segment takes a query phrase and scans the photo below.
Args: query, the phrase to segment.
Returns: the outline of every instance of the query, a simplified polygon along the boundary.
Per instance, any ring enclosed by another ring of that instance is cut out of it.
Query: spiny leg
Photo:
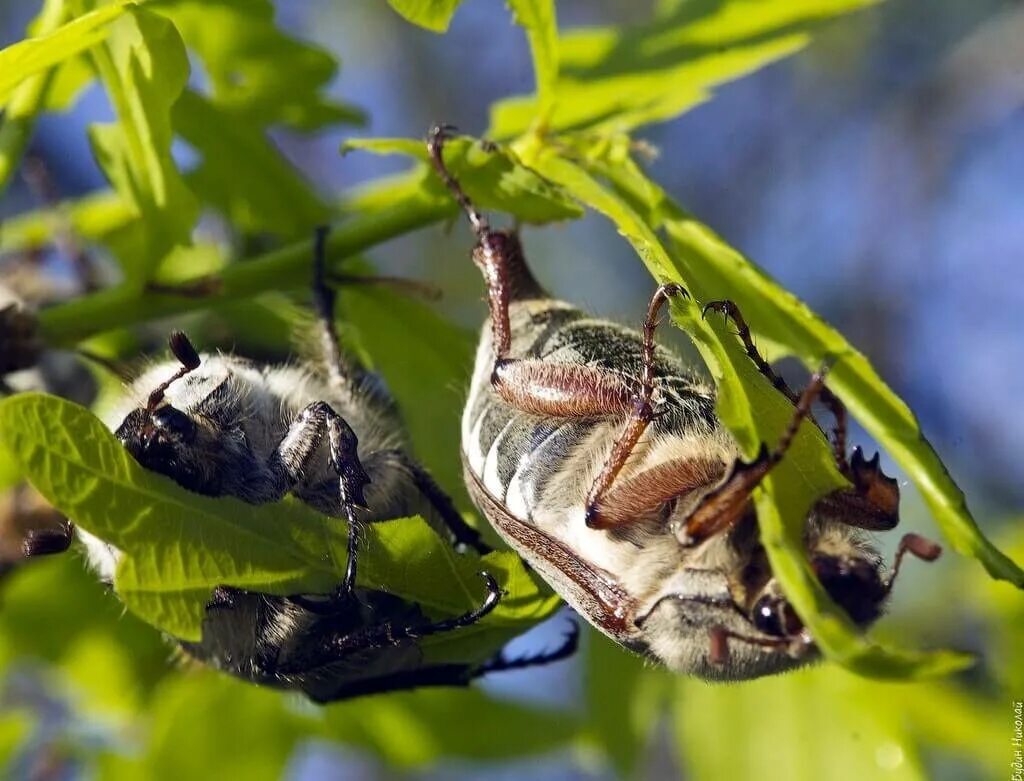
[[[824,384],[827,368],[823,367],[812,376],[810,382],[797,400],[793,416],[774,450],[770,451],[763,445],[757,457],[750,463],[737,460],[723,483],[706,495],[684,522],[685,535],[690,543],[697,544],[733,526],[744,514],[752,491],[775,466],[780,463]]]
[[[633,406],[634,391],[619,375],[582,365],[555,364],[539,360],[510,357],[512,339],[509,311],[510,303],[519,297],[539,294],[539,289],[526,267],[520,243],[515,233],[493,230],[486,219],[476,208],[448,169],[443,158],[443,148],[450,126],[436,126],[429,135],[428,152],[439,176],[466,213],[477,238],[472,257],[486,281],[495,361],[490,381],[495,392],[509,405],[530,413],[560,417],[585,417],[629,414]]]
[[[503,593],[496,580],[486,571],[482,571],[477,574],[485,581],[487,592],[483,602],[475,608],[461,615],[454,618],[431,623],[424,626],[401,627],[401,632],[395,639],[411,638],[416,639],[436,634],[452,631],[475,624],[495,609],[501,601]]]
[[[447,528],[456,544],[464,545],[482,555],[489,553],[492,549],[482,540],[478,531],[466,523],[448,495],[437,483],[426,469],[413,458],[401,449],[375,451],[366,457],[366,465],[372,472],[375,468],[388,469],[399,469],[408,474],[420,495],[434,511]]]
[[[851,467],[847,455],[847,431],[848,419],[845,406],[839,398],[827,387],[823,387],[819,399],[829,410],[833,414],[834,423],[832,440],[834,459],[839,470],[847,478],[851,478]]]
[[[622,434],[618,439],[593,484],[587,498],[585,520],[589,528],[608,528],[612,525],[607,518],[601,516],[600,505],[627,461],[640,438],[656,415],[654,403],[655,378],[654,355],[655,350],[654,335],[657,326],[660,311],[670,297],[677,296],[688,297],[686,292],[679,284],[669,283],[660,286],[652,297],[643,326],[643,363],[640,389],[634,400],[631,412]]]
[[[570,630],[565,636],[561,645],[553,650],[514,659],[507,659],[503,651],[474,671],[474,677],[479,677],[491,673],[497,673],[523,669],[555,663],[571,657],[578,651],[580,632],[577,622],[573,621]]]
[[[325,434],[327,435],[329,462],[339,477],[339,501],[348,522],[348,560],[342,590],[350,594],[355,585],[359,539],[359,526],[355,516],[355,507],[365,507],[364,488],[370,481],[357,455],[358,439],[350,426],[326,401],[316,401],[307,406],[292,425],[272,456],[272,469],[282,472],[293,485],[302,478],[304,470],[320,446]]]
[[[479,606],[457,617],[423,625],[397,625],[392,622],[386,622],[354,632],[331,634],[323,637],[316,648],[310,650],[295,666],[278,667],[277,672],[285,674],[296,672],[304,672],[331,664],[350,654],[398,645],[405,641],[418,639],[428,636],[452,631],[475,624],[496,608],[502,598],[502,591],[492,576],[486,572],[479,572],[487,587],[487,594]]]
[[[349,394],[353,393],[353,379],[357,376],[357,372],[344,358],[334,320],[336,293],[326,282],[326,241],[329,230],[327,226],[321,226],[316,229],[314,238],[313,269],[311,288],[313,309],[316,314],[323,361],[326,369],[329,380],[334,387]]]
[[[702,315],[705,319],[710,311],[722,313],[727,319],[731,319],[737,328],[737,335],[740,339],[747,355],[765,377],[771,382],[773,386],[787,397],[792,403],[796,404],[799,397],[789,386],[781,376],[777,375],[769,363],[761,356],[754,343],[750,329],[737,305],[732,300],[720,300],[707,303],[702,310]]]
[[[749,327],[737,305],[731,300],[711,301],[703,307],[702,313],[705,318],[710,310],[721,313],[727,318],[731,319],[737,328],[737,334],[743,344],[745,352],[759,370],[775,387],[796,405],[799,397],[789,386],[782,377],[777,374],[756,348]],[[823,387],[820,392],[819,400],[828,407],[834,418],[835,423],[832,440],[835,461],[842,474],[848,477],[850,472],[846,454],[846,439],[847,417],[845,408],[840,400],[827,388]]]

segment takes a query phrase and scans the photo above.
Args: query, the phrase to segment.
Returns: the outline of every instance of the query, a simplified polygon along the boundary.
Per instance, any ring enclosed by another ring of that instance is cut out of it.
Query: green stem
[[[305,278],[302,270],[311,268],[312,241],[305,240],[249,260],[231,264],[218,276],[217,290],[202,296],[172,295],[147,291],[126,285],[101,291],[92,295],[47,309],[40,313],[40,322],[45,343],[52,347],[70,346],[105,331],[155,319],[213,307],[223,302],[245,298],[266,292],[298,287],[297,281]],[[388,208],[354,217],[335,228],[328,239],[328,251],[334,263],[388,240],[454,215],[457,209],[452,201],[417,197]],[[190,284],[187,280],[181,283],[183,288]]]

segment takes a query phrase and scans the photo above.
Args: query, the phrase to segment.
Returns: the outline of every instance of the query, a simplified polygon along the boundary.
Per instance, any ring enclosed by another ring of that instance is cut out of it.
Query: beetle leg
[[[276,666],[275,672],[281,674],[303,673],[332,664],[351,654],[399,645],[406,641],[415,640],[431,635],[452,631],[475,624],[496,608],[502,598],[502,591],[492,576],[486,572],[480,572],[487,585],[487,595],[479,606],[457,617],[431,623],[402,625],[387,621],[358,631],[329,633],[321,637],[317,645],[289,664]]]
[[[609,528],[612,524],[607,517],[601,516],[600,505],[627,461],[640,438],[656,415],[654,400],[655,381],[654,370],[654,356],[655,348],[654,337],[660,311],[671,296],[689,296],[682,287],[674,283],[660,285],[651,299],[643,326],[643,363],[640,392],[636,396],[628,419],[622,434],[616,441],[611,452],[594,482],[587,497],[585,520],[589,528]]]
[[[371,500],[375,518],[401,517],[432,510],[444,525],[455,543],[472,549],[482,556],[492,550],[482,539],[478,531],[466,523],[448,495],[437,483],[426,469],[407,453],[398,449],[387,449],[372,452],[363,459],[364,466],[370,474],[402,473],[410,480],[417,490],[419,500],[410,504],[405,492],[394,491],[386,497]]]
[[[578,624],[573,620],[570,630],[565,636],[561,645],[553,650],[514,659],[507,659],[502,651],[474,671],[474,677],[479,677],[491,673],[497,673],[523,669],[551,664],[564,660],[574,655],[578,649],[580,632]]]
[[[358,385],[363,374],[361,367],[350,364],[342,351],[334,320],[336,293],[327,283],[326,274],[326,240],[329,229],[325,226],[320,226],[315,230],[312,284],[312,304],[316,317],[322,357],[330,384],[339,391],[353,398],[358,394]]]
[[[756,348],[749,327],[737,305],[731,300],[711,301],[703,307],[702,314],[706,317],[709,311],[722,313],[727,319],[731,319],[737,328],[737,334],[743,345],[746,353],[760,371],[772,384],[775,388],[796,404],[800,398],[789,386],[782,377],[777,374]],[[841,473],[850,478],[850,467],[846,454],[846,439],[847,419],[846,410],[840,399],[827,388],[822,387],[818,399],[832,412],[835,422],[832,439],[833,450],[836,463]]]
[[[689,543],[696,544],[733,526],[743,516],[753,490],[770,471],[781,461],[824,384],[825,369],[823,368],[811,376],[811,381],[797,400],[793,417],[774,450],[770,451],[764,444],[753,461],[747,462],[738,459],[733,465],[729,474],[721,484],[707,494],[684,521],[684,530]]]
[[[526,266],[521,245],[515,232],[494,230],[482,213],[478,210],[446,166],[443,157],[444,144],[451,127],[437,126],[431,130],[428,141],[428,151],[435,169],[445,185],[466,213],[477,238],[472,255],[486,282],[495,361],[490,381],[495,391],[507,404],[526,412],[540,415],[562,417],[586,417],[630,414],[636,392],[617,374],[582,365],[560,364],[511,357],[511,331],[509,309],[511,302],[542,295],[541,289]]]
[[[310,404],[302,411],[272,455],[271,467],[293,485],[301,480],[304,470],[327,435],[329,463],[338,475],[339,501],[348,521],[348,560],[342,589],[350,593],[355,586],[356,562],[359,540],[359,527],[355,515],[355,507],[365,507],[364,487],[370,481],[357,455],[358,439],[349,425],[327,402],[319,401]]]

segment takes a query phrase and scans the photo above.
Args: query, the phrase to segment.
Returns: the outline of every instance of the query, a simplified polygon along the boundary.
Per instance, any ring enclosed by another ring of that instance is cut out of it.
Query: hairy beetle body
[[[447,539],[481,553],[489,550],[425,470],[407,454],[395,405],[379,381],[342,356],[333,324],[333,294],[323,283],[323,233],[319,237],[314,287],[323,351],[323,361],[306,365],[265,366],[231,355],[199,355],[181,332],[173,334],[169,343],[177,362],[157,363],[130,385],[122,405],[109,413],[108,424],[132,456],[147,469],[166,475],[190,491],[209,496],[232,496],[251,504],[273,503],[289,493],[325,514],[347,523],[349,556],[344,579],[333,593],[274,596],[227,586],[217,587],[208,606],[200,642],[177,642],[185,654],[202,663],[257,684],[300,690],[318,703],[365,694],[430,685],[464,685],[484,673],[552,662],[575,651],[575,633],[555,652],[509,661],[499,652],[488,658],[426,661],[418,641],[427,636],[453,631],[477,622],[498,604],[502,591],[490,574],[481,571],[487,590],[477,607],[457,616],[432,621],[419,605],[386,592],[355,585],[361,525],[419,514]],[[121,552],[79,528],[92,565],[103,579],[112,583]]]
[[[689,297],[679,284],[666,283],[657,288],[639,332],[594,318],[544,292],[529,271],[516,233],[492,229],[445,166],[442,152],[446,129],[440,126],[432,131],[427,150],[438,175],[465,211],[478,239],[471,256],[486,281],[490,316],[483,329],[472,382],[462,421],[462,455],[467,486],[477,506],[507,543],[523,556],[580,614],[613,640],[677,671],[712,679],[747,679],[796,667],[816,657],[815,643],[781,591],[759,538],[751,494],[766,474],[780,462],[818,397],[836,414],[835,451],[838,467],[851,485],[818,500],[805,522],[804,542],[810,564],[825,590],[859,627],[866,627],[879,616],[892,584],[863,529],[889,530],[898,522],[898,486],[857,450],[848,462],[845,451],[845,410],[824,384],[824,370],[815,374],[802,394],[794,394],[757,353],[738,307],[727,300],[705,306],[732,319],[752,361],[795,405],[792,420],[774,448],[763,447],[754,461],[745,462],[734,439],[715,416],[715,392],[672,353],[654,344],[661,309],[671,297]],[[901,544],[893,574],[906,551],[928,560],[938,555],[938,546],[908,534]]]

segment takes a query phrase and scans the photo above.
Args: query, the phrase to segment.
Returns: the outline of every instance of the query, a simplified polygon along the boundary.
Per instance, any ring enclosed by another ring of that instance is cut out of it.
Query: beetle
[[[858,448],[846,459],[845,413],[839,400],[825,387],[825,370],[815,373],[804,392],[795,395],[757,352],[738,306],[726,300],[706,304],[703,314],[722,313],[735,323],[750,359],[795,406],[790,424],[774,448],[763,446],[755,460],[745,463],[735,440],[715,414],[715,390],[672,352],[654,343],[659,313],[670,299],[689,297],[675,282],[661,285],[653,295],[640,331],[591,317],[573,305],[548,296],[529,270],[516,231],[493,230],[445,165],[443,152],[449,126],[436,126],[426,142],[433,167],[468,218],[477,240],[471,256],[486,281],[490,320],[483,327],[462,422],[462,454],[466,484],[475,503],[495,529],[576,611],[612,640],[675,671],[710,679],[750,679],[803,665],[818,654],[813,640],[781,590],[759,538],[750,494],[780,460],[818,397],[836,414],[834,449],[839,469],[852,485],[820,499],[806,519],[804,540],[811,565],[826,591],[860,628],[879,618],[905,553],[932,561],[942,549],[913,533],[903,538],[889,577],[865,531],[889,530],[898,524],[899,485],[880,470],[878,455],[868,461]]]
[[[189,491],[208,496],[232,496],[254,505],[276,501],[289,493],[318,510],[347,524],[348,560],[343,579],[332,593],[275,596],[228,586],[217,587],[207,608],[200,642],[177,641],[187,657],[256,684],[296,690],[321,703],[374,693],[426,686],[465,685],[481,675],[556,661],[576,651],[576,633],[569,634],[559,649],[523,658],[508,659],[501,651],[481,663],[461,660],[424,662],[421,639],[474,625],[497,606],[503,593],[489,572],[480,572],[486,591],[478,606],[458,616],[431,621],[420,606],[386,591],[356,585],[362,526],[368,523],[419,514],[461,548],[481,554],[490,550],[425,469],[407,453],[395,404],[380,381],[343,353],[334,325],[335,292],[325,281],[325,230],[318,230],[314,246],[313,303],[317,316],[321,361],[307,365],[264,365],[230,354],[199,354],[181,331],[168,339],[173,361],[158,363],[137,377],[107,421],[118,439],[143,467],[171,478]],[[111,583],[122,551],[81,529],[77,530],[92,566],[104,582]],[[60,547],[48,538],[46,548]]]

